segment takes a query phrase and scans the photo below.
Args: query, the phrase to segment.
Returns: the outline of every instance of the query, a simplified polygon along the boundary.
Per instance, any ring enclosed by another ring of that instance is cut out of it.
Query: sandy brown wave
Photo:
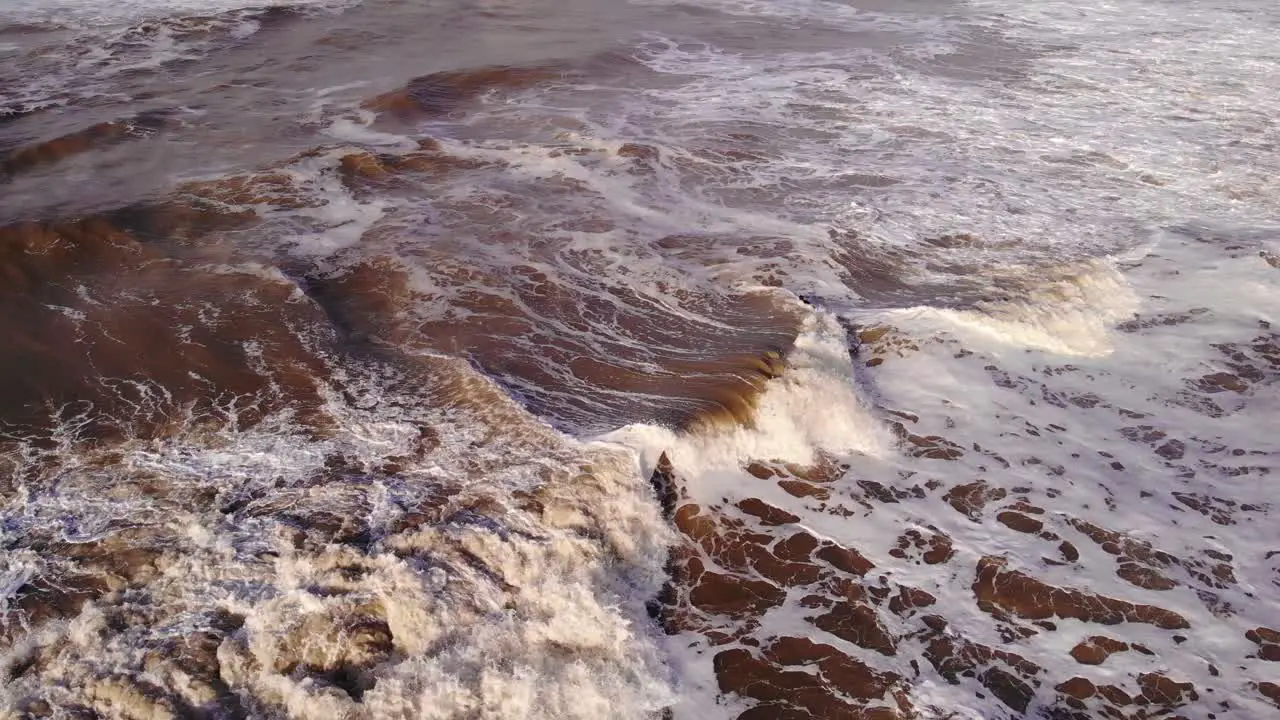
[[[363,103],[363,107],[402,121],[420,118],[445,115],[460,109],[483,94],[494,90],[526,88],[560,76],[562,71],[550,66],[540,67],[494,66],[438,72],[412,79],[403,87],[372,98]]]
[[[175,121],[161,112],[147,112],[122,120],[99,123],[77,131],[17,148],[0,162],[0,181],[20,174],[55,164],[73,156],[97,150],[134,138],[146,137],[173,125]]]
[[[276,395],[267,405],[238,414],[236,422],[249,423],[263,414],[289,405],[305,414],[318,406],[314,379],[327,375],[313,340],[322,338],[320,317],[308,303],[295,301],[295,288],[284,279],[244,272],[213,273],[206,266],[172,257],[105,217],[55,223],[31,223],[0,229],[1,321],[7,341],[0,353],[0,397],[4,397],[2,421],[9,426],[47,427],[61,419],[85,414],[87,436],[104,437],[120,432],[145,436],[163,433],[166,425],[192,415],[215,417],[227,403]],[[169,227],[174,218],[151,215],[151,220]]]

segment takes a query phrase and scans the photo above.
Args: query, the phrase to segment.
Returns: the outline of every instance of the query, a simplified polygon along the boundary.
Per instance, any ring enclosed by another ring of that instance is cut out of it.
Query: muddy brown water
[[[1158,663],[1188,642],[1220,677],[1212,620],[1251,645],[1231,690],[1251,712],[1280,693],[1255,666],[1276,660],[1280,639],[1250,602],[1266,559],[1243,554],[1233,534],[1211,548],[1129,531],[1114,515],[1113,487],[1137,504],[1159,494],[1203,536],[1268,518],[1270,504],[1167,483],[1268,475],[1275,459],[1267,449],[1232,448],[1080,388],[1114,369],[1057,359],[1020,371],[1013,353],[939,331],[863,322],[863,314],[912,308],[1036,344],[1043,317],[1110,332],[1108,253],[1086,242],[1057,245],[992,222],[988,234],[970,232],[967,208],[913,227],[895,192],[1003,201],[1007,217],[1052,216],[988,176],[1018,150],[969,142],[893,108],[912,92],[952,107],[948,83],[995,88],[998,98],[1034,87],[1036,63],[1074,45],[1014,42],[999,12],[969,23],[965,3],[669,3],[368,0],[199,9],[127,2],[116,13],[60,2],[23,19],[0,11],[0,607],[1,708],[17,717],[410,718],[734,717],[743,720],[970,717],[1140,718],[1209,711],[1209,685]],[[1149,393],[1126,379],[1128,400],[1227,421],[1266,406],[1280,360],[1270,323],[1253,317],[1248,331],[1196,345],[1210,364]],[[865,446],[815,447],[804,463],[774,455],[768,432],[814,444],[852,408],[876,426]],[[1052,439],[1094,408],[1107,413],[1142,460],[1080,450],[1089,438]],[[938,369],[877,374],[935,353],[949,371],[982,361],[978,389],[942,388]],[[666,439],[671,456],[590,440],[628,426]],[[1119,324],[1140,339],[1210,314],[1207,310]],[[1053,503],[1076,474],[1108,497]],[[1074,167],[1129,171],[1109,154],[1081,152]],[[738,453],[726,467],[697,463],[687,447]],[[893,162],[921,151],[931,186]],[[1111,678],[1088,674],[1114,655],[1137,660]],[[1103,588],[1072,582],[1063,567],[1108,580]],[[1140,479],[1092,482],[1129,464]],[[1243,244],[1222,251],[1233,261],[1258,255]]]

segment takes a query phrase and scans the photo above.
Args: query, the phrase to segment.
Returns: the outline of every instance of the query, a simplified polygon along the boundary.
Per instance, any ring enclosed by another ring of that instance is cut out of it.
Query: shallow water
[[[690,0],[685,2],[90,2],[35,0],[0,7],[0,623],[1,717],[738,718],[1267,717],[1280,707],[1280,541],[1273,529],[1280,334],[1276,9],[1258,1],[1070,3]]]

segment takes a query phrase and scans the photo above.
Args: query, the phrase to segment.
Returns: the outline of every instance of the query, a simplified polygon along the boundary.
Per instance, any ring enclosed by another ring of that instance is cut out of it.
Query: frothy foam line
[[[75,27],[89,27],[155,18],[198,15],[203,16],[240,10],[262,10],[272,8],[300,8],[332,10],[347,8],[359,4],[359,0],[120,0],[108,4],[92,0],[34,0],[30,2],[13,4],[0,10],[0,20],[12,22],[43,22]]]
[[[281,3],[247,3],[240,0],[192,4],[184,0],[174,4],[143,2],[107,3],[38,3],[8,12],[0,7],[0,22],[45,23],[61,32],[71,31],[75,36],[26,53],[13,78],[0,78],[0,117],[26,114],[54,107],[87,103],[103,98],[129,100],[112,83],[116,77],[137,71],[154,72],[182,61],[199,60],[220,47],[242,43],[260,31],[264,18],[276,8],[306,13],[340,12],[357,4],[360,0],[321,0]]]
[[[306,438],[285,418],[246,431],[186,432],[164,441],[125,443],[114,461],[96,462],[70,442],[55,491],[40,479],[40,463],[23,468],[27,483],[3,505],[3,532],[35,529],[56,546],[69,541],[129,548],[147,578],[127,594],[98,596],[68,621],[48,620],[0,653],[0,667],[8,669],[39,656],[40,668],[0,690],[0,709],[17,710],[53,674],[67,681],[44,695],[51,703],[165,715],[226,700],[227,687],[263,713],[269,706],[293,718],[453,717],[468,712],[507,718],[647,718],[672,698],[643,605],[660,588],[668,534],[630,452],[566,439],[523,411],[483,378],[474,378],[491,397],[482,410],[424,407],[422,398],[398,397],[379,377],[359,378],[353,369],[343,384],[361,400],[355,408],[337,391],[328,396],[334,424],[327,439]],[[84,583],[73,559],[15,549],[0,559],[0,604],[7,633],[23,615],[10,601],[29,595],[31,581],[57,585],[69,576]],[[325,514],[369,527],[366,540],[302,541],[308,533],[323,532]],[[179,664],[147,659],[155,692],[141,693],[131,680],[154,647],[188,647]],[[423,461],[407,463],[425,425],[438,445]],[[93,501],[108,486],[117,497],[139,482],[154,482],[148,494]],[[139,611],[149,618],[145,626],[112,624]],[[333,475],[327,467],[339,456],[350,467]],[[389,459],[399,465],[394,475],[381,468]],[[216,654],[199,649],[211,637]],[[228,631],[226,618],[242,624]]]
[[[644,424],[628,426],[602,436],[601,440],[632,448],[640,455],[642,475],[651,474],[663,452],[682,474],[704,481],[717,475],[734,476],[743,463],[756,458],[801,464],[811,464],[820,450],[873,455],[885,453],[891,444],[890,437],[859,396],[849,352],[849,339],[840,324],[829,313],[817,312],[807,318],[781,378],[770,381],[760,398],[749,426],[736,425],[689,433],[678,433],[667,428]]]
[[[983,303],[977,310],[919,307],[895,311],[886,318],[890,323],[909,326],[919,333],[932,326],[936,331],[955,330],[1016,348],[1028,348],[1071,356],[1098,357],[1110,354],[1112,327],[1119,321],[1130,318],[1139,306],[1138,298],[1120,273],[1107,260],[1095,260],[1071,270],[1064,277],[1048,280],[1021,298],[1004,302]]]

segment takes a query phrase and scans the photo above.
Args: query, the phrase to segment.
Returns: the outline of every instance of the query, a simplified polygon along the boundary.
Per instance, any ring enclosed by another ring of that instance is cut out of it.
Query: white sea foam
[[[904,309],[887,315],[884,319],[894,324],[912,328],[914,333],[922,335],[951,330],[970,335],[976,334],[1015,348],[1030,348],[1070,356],[1103,356],[1112,352],[1113,325],[1131,317],[1141,307],[1137,297],[1121,274],[1107,260],[1094,260],[1073,268],[1062,277],[1054,278],[1052,269],[1043,281],[1031,281],[1032,287],[1015,300],[981,303],[977,309],[962,310],[922,307]],[[1003,269],[1012,277],[1017,269]]]
[[[1217,369],[1213,342],[1245,342],[1280,314],[1276,293],[1260,294],[1274,270],[1251,254],[1229,260],[1210,260],[1170,249],[1120,273],[1105,263],[1089,263],[1075,275],[1101,292],[1064,298],[1032,291],[1038,305],[993,324],[985,315],[913,310],[858,313],[861,323],[892,322],[915,342],[871,371],[844,368],[824,379],[858,385],[857,393],[916,415],[911,432],[943,435],[965,452],[952,462],[912,458],[886,445],[861,401],[831,402],[841,395],[799,366],[799,377],[770,385],[758,412],[766,440],[745,429],[712,436],[678,437],[653,428],[626,428],[613,435],[649,459],[667,451],[691,501],[723,509],[752,496],[799,516],[803,529],[862,552],[891,583],[924,589],[938,599],[930,611],[946,618],[955,635],[1016,653],[1050,672],[1032,707],[1051,706],[1053,685],[1074,675],[1125,688],[1138,674],[1156,671],[1226,693],[1246,717],[1263,717],[1270,709],[1246,684],[1267,674],[1243,634],[1268,622],[1279,600],[1265,551],[1280,542],[1265,517],[1241,513],[1223,525],[1176,502],[1171,492],[1228,498],[1237,506],[1272,507],[1267,481],[1280,450],[1266,420],[1280,411],[1280,398],[1264,383],[1221,416],[1178,404],[1189,380]],[[859,497],[858,480],[900,487],[932,478],[949,487],[979,480],[999,488],[1021,487],[1020,495],[1049,510],[1044,523],[1080,548],[1081,561],[1056,567],[1041,560],[1056,544],[997,525],[989,514],[979,524],[935,496],[875,506],[851,519],[790,495],[741,471],[746,460],[775,458],[804,464],[821,448],[853,466],[832,488],[832,504]],[[1000,557],[1048,584],[1171,609],[1191,621],[1180,646],[1160,629],[1135,624],[1109,629],[1073,620],[1057,621],[1057,631],[1010,643],[973,601],[974,563],[984,556]],[[1010,712],[972,679],[953,684],[907,663],[916,653],[903,648],[890,659],[814,627],[794,597],[759,618],[758,638],[798,636],[829,644],[873,668],[911,678],[911,699],[924,714],[954,712],[965,718],[1006,717]],[[1204,561],[1208,551],[1231,555],[1238,584],[1205,594],[1188,575],[1170,571],[1184,585],[1162,592],[1138,589],[1114,575],[1115,558],[1069,526],[1072,517],[1114,529],[1192,562]],[[680,633],[667,646],[683,679],[676,717],[735,717],[741,699],[721,698],[709,658],[718,652],[696,634]],[[895,538],[910,529],[948,534],[958,554],[943,566],[918,565],[891,555]],[[1099,631],[1150,647],[1157,657],[1118,656],[1101,667],[1078,667],[1068,654],[1072,647]],[[1137,437],[1153,429],[1188,446],[1180,470]],[[1118,330],[1117,323],[1134,317],[1134,296],[1145,297],[1141,317],[1190,317],[1184,322]],[[1239,673],[1224,681],[1207,672],[1208,665],[1238,667]],[[1182,274],[1189,278],[1176,299],[1165,294]],[[830,317],[817,316],[809,327],[838,330]],[[841,349],[833,334],[823,346],[829,354]],[[840,430],[794,433],[795,426]],[[851,426],[839,420],[847,415],[865,418]],[[1221,455],[1219,442],[1236,450]]]
[[[308,440],[281,421],[252,432],[125,449],[127,469],[258,503],[263,514],[226,517],[167,504],[103,493],[115,478],[86,462],[60,476],[57,491],[23,486],[9,499],[0,538],[55,526],[77,540],[102,536],[120,519],[160,523],[176,544],[151,592],[172,610],[153,632],[179,634],[216,607],[245,616],[245,625],[217,656],[231,685],[299,717],[642,717],[674,700],[678,718],[732,718],[751,701],[720,697],[706,640],[689,634],[655,642],[640,605],[656,591],[670,538],[643,481],[664,451],[699,504],[758,497],[798,515],[804,529],[864,553],[893,582],[928,590],[958,636],[1009,649],[1050,670],[1032,708],[1048,707],[1054,683],[1074,674],[1122,685],[1155,668],[1230,698],[1244,718],[1274,712],[1246,683],[1269,672],[1244,639],[1245,629],[1274,623],[1276,596],[1271,482],[1280,450],[1271,427],[1280,410],[1273,373],[1239,391],[1199,392],[1203,376],[1233,371],[1231,354],[1280,321],[1275,271],[1258,253],[1277,250],[1273,21],[1263,4],[1236,3],[1239,13],[1146,0],[1099,4],[981,1],[941,17],[904,7],[863,12],[842,3],[709,3],[716,10],[772,23],[817,23],[826,31],[889,33],[894,41],[855,48],[744,48],[718,37],[648,37],[636,56],[667,80],[650,88],[580,90],[567,82],[487,104],[471,116],[428,124],[454,155],[498,162],[503,172],[408,200],[359,197],[336,178],[336,158],[361,146],[398,150],[406,140],[370,129],[368,115],[340,116],[325,132],[349,144],[286,167],[302,193],[326,204],[299,210],[258,209],[271,221],[263,245],[323,264],[342,252],[462,252],[492,273],[532,262],[566,284],[592,272],[678,313],[670,294],[683,288],[748,286],[766,265],[776,266],[791,290],[814,290],[859,325],[892,325],[905,341],[868,368],[830,311],[811,313],[782,376],[761,394],[753,426],[689,435],[642,423],[584,442],[555,434],[494,390],[487,412],[441,409],[425,418],[444,434],[442,449],[396,478],[372,473],[310,491],[305,484],[336,453],[370,468],[408,451],[423,419],[382,397],[376,383],[358,388],[356,408],[342,408],[336,438]],[[1048,583],[1172,609],[1191,620],[1186,642],[1132,623],[1116,631],[1155,650],[1078,668],[1066,651],[1099,628],[1070,619],[1034,637],[1009,643],[973,599],[974,564],[989,555]],[[1046,564],[1047,541],[959,513],[935,494],[848,517],[829,513],[741,471],[748,459],[810,463],[821,450],[853,466],[832,488],[837,500],[858,497],[858,479],[900,489],[935,479],[943,487],[982,480],[1043,505],[1045,523],[1080,548],[1079,564]],[[275,507],[320,503],[385,530],[447,481],[504,509],[380,538],[368,555],[336,547],[300,552]],[[761,617],[764,634],[812,636],[876,668],[915,678],[910,693],[922,712],[998,719],[1009,711],[969,678],[954,686],[925,665],[917,678],[907,651],[888,658],[816,629],[791,602]],[[1184,570],[1170,570],[1182,584],[1166,591],[1140,589],[1114,575],[1115,558],[1069,525],[1074,517],[1126,532],[1183,558],[1229,552],[1237,582],[1209,602]],[[348,651],[334,617],[378,608],[396,643],[360,706],[334,685],[279,670],[312,651],[289,646],[300,636],[322,658]],[[55,674],[69,684],[141,661],[139,637],[111,636],[101,608],[92,605],[75,621],[52,624],[3,657],[7,666],[38,644],[56,645]],[[889,553],[904,529],[932,529],[952,537],[958,557],[942,567],[911,564]],[[888,432],[884,407],[916,415],[910,433],[945,437],[964,453],[952,461],[915,457]],[[0,559],[0,598],[7,599],[44,568],[35,552]],[[1222,524],[1175,498],[1173,491],[1267,508]],[[898,282],[871,307],[857,301],[873,293],[843,275],[886,254],[901,263],[867,275]],[[448,200],[493,201],[492,224],[434,224]],[[418,232],[382,244],[357,242],[392,207]],[[615,154],[623,141],[651,142],[660,157],[642,173]],[[611,229],[538,234],[574,212],[607,218]],[[527,230],[545,246],[475,240],[495,228]],[[421,266],[412,272],[415,288],[437,300],[454,292]],[[681,232],[714,239],[695,249],[659,247],[654,240]],[[1185,444],[1171,461],[1138,436]],[[549,487],[540,511],[519,508],[526,491]],[[35,681],[20,680],[1,692],[9,706]],[[728,156],[756,132],[759,154]],[[956,232],[972,235],[965,242],[926,243]],[[1220,680],[1206,670],[1210,663],[1236,674]],[[542,191],[559,181],[577,194]],[[1183,713],[1205,717],[1205,702]]]
[[[1221,525],[1174,499],[1170,493],[1225,497],[1237,505],[1268,506],[1266,483],[1280,450],[1266,427],[1278,410],[1274,379],[1259,380],[1246,394],[1208,394],[1221,409],[1195,404],[1188,391],[1202,375],[1232,371],[1226,349],[1255,342],[1277,318],[1274,268],[1257,255],[1276,247],[1270,157],[1258,153],[1276,142],[1276,124],[1255,110],[1275,104],[1257,93],[1272,84],[1268,41],[1276,16],[1256,3],[1229,21],[1218,6],[1189,13],[1165,3],[1137,2],[1082,11],[1077,3],[979,4],[980,13],[937,26],[947,42],[902,53],[755,52],[681,38],[650,42],[639,57],[655,71],[694,78],[629,106],[632,127],[654,128],[674,145],[722,135],[749,117],[748,130],[768,136],[777,155],[726,179],[705,175],[697,192],[725,199],[717,218],[732,225],[742,183],[793,212],[788,219],[855,229],[871,249],[897,248],[917,280],[986,288],[980,300],[883,310],[858,306],[829,280],[812,284],[860,325],[890,324],[910,340],[875,370],[856,369],[860,394],[920,416],[909,431],[952,439],[966,454],[954,463],[912,459],[892,451],[850,454],[853,430],[819,438],[769,427],[787,442],[761,443],[746,429],[714,437],[678,437],[654,428],[625,428],[614,437],[641,449],[648,466],[666,450],[693,501],[722,507],[752,495],[800,516],[803,527],[863,552],[896,582],[925,589],[939,598],[936,609],[961,636],[1018,653],[1051,671],[1129,687],[1137,674],[1157,670],[1228,695],[1243,717],[1275,712],[1247,684],[1266,675],[1243,631],[1263,623],[1280,601],[1264,550],[1280,543],[1264,513]],[[854,466],[836,495],[855,494],[854,478],[896,486],[932,477],[949,486],[980,479],[999,487],[1025,487],[1049,512],[1047,524],[1080,548],[1080,565],[1048,566],[1042,541],[987,521],[975,524],[940,500],[879,506],[852,522],[767,488],[735,467],[748,458],[808,460],[816,448],[829,448]],[[1099,628],[1076,621],[1058,622],[1058,631],[1009,645],[972,601],[972,567],[982,556],[997,556],[1047,583],[1168,608],[1188,618],[1193,628],[1177,648],[1163,631],[1126,625],[1121,635],[1154,649],[1157,660],[1127,654],[1099,667],[1076,667],[1067,652]],[[1123,531],[1181,557],[1203,558],[1206,551],[1231,554],[1238,583],[1214,600],[1186,584],[1168,592],[1141,590],[1115,576],[1113,557],[1063,523],[1071,516]],[[683,634],[669,644],[685,682],[677,717],[735,717],[742,699],[720,698],[706,643]],[[926,670],[910,691],[919,709],[969,718],[1005,717],[1010,711],[969,679],[956,686]],[[916,677],[904,659],[887,659],[817,630],[791,605],[765,614],[759,635],[811,636],[877,668]],[[886,552],[907,528],[930,528],[951,535],[960,556],[945,568],[907,564]],[[810,278],[832,246],[823,236],[794,233],[803,260],[786,262],[795,282]],[[1171,438],[1187,446],[1178,462],[1165,459],[1137,437]],[[745,3],[716,3],[717,9],[765,17],[774,12]],[[821,401],[787,427],[818,425],[826,419]],[[977,241],[923,245],[921,239],[966,232]],[[1221,681],[1205,670],[1210,665],[1239,667],[1239,676]],[[770,387],[759,408],[765,425],[780,394]],[[939,71],[961,60],[977,71],[957,77]],[[854,28],[854,17],[831,12],[822,22]],[[866,168],[884,180],[871,190],[859,174]],[[1051,681],[1032,703],[1052,703]],[[1204,717],[1203,703],[1181,711]]]
[[[113,80],[129,73],[154,72],[179,62],[200,60],[218,48],[243,43],[261,30],[261,16],[272,8],[292,8],[304,13],[339,12],[357,4],[360,0],[301,0],[297,2],[249,2],[242,0],[151,2],[144,0],[115,3],[52,0],[7,4],[0,8],[0,25],[11,23],[42,25],[57,31],[54,45],[29,47],[19,63],[15,61],[12,76],[5,77],[0,90],[0,116],[20,114],[107,97],[129,101],[113,84]]]
[[[1274,102],[1257,94],[1272,81],[1266,28],[1276,21],[1259,6],[1251,6],[1260,21],[1248,27],[1195,17],[1169,19],[1163,3],[1128,3],[1125,10],[1109,9],[1110,25],[1076,6],[1047,2],[1001,6],[998,11],[1028,18],[1020,24],[1000,18],[990,2],[972,14],[952,14],[945,21],[905,10],[894,13],[901,25],[913,28],[900,47],[911,49],[943,36],[957,48],[924,64],[901,57],[896,49],[757,51],[666,38],[647,45],[640,58],[657,71],[696,78],[675,88],[657,91],[633,106],[634,120],[683,139],[715,135],[746,117],[766,131],[780,159],[751,168],[758,189],[802,213],[801,218],[848,226],[880,242],[910,247],[921,238],[966,231],[987,242],[984,250],[932,250],[931,254],[994,264],[1073,259],[1146,245],[1153,225],[1217,216],[1255,222],[1275,213],[1271,182],[1257,164],[1271,165],[1258,151],[1275,142],[1277,127],[1261,110]],[[859,22],[834,12],[822,22],[856,32]],[[1064,29],[1079,48],[1043,47]],[[781,189],[805,195],[806,204],[786,203]],[[861,177],[874,172],[886,184],[867,188]],[[745,15],[757,10],[754,5],[733,3]],[[1178,79],[1195,77],[1194,88]],[[739,91],[723,93],[724,82]]]
[[[642,605],[661,584],[667,534],[631,456],[614,448],[584,446],[551,431],[503,398],[486,411],[502,418],[501,434],[484,430],[485,421],[463,412],[402,405],[399,412],[377,400],[376,384],[362,391],[363,410],[334,399],[339,432],[329,440],[309,440],[270,422],[251,431],[122,447],[126,459],[114,466],[68,470],[55,491],[38,485],[5,503],[5,533],[70,524],[89,534],[84,541],[111,536],[110,519],[128,516],[130,525],[165,538],[155,572],[140,595],[104,598],[69,623],[49,622],[18,646],[0,651],[0,666],[8,667],[38,650],[67,687],[50,690],[52,701],[119,708],[129,693],[110,684],[110,673],[136,665],[147,648],[205,627],[212,612],[243,616],[245,625],[217,649],[217,668],[226,684],[296,718],[454,717],[468,713],[507,718],[643,718],[669,702],[670,695]],[[291,667],[361,661],[364,646],[346,618],[385,623],[395,654],[370,670],[378,680],[359,703],[332,685],[286,672]],[[436,416],[442,445],[432,464],[410,466],[399,476],[356,474],[315,484],[311,479],[336,452],[361,465],[407,452],[426,416]],[[337,544],[301,550],[291,536],[289,512],[304,512],[318,506],[369,525],[375,542],[365,551]],[[454,485],[448,500],[460,509],[449,521],[400,532],[391,530],[442,481]],[[136,699],[135,712],[165,712],[174,697],[199,707],[213,698],[206,679],[176,682],[167,668],[155,670],[176,695]],[[51,571],[50,560],[20,553],[5,557],[0,588],[5,604],[26,581]],[[250,500],[242,513],[189,505],[191,490]],[[152,612],[149,627],[107,633],[104,613]],[[13,709],[33,687],[29,678],[9,683],[0,695],[0,706]],[[142,476],[163,482],[163,491],[152,499],[123,491]],[[539,492],[541,513],[520,511],[511,492]],[[467,496],[486,497],[506,508],[499,516],[469,509]],[[103,483],[117,485],[103,498]]]
[[[751,427],[734,426],[701,433],[681,434],[653,425],[629,426],[607,434],[601,439],[634,448],[640,455],[644,475],[651,474],[661,454],[666,453],[675,467],[705,486],[718,476],[738,477],[741,463],[760,458],[800,464],[813,463],[819,450],[874,456],[887,451],[891,443],[887,433],[866,407],[855,384],[846,334],[831,315],[810,315],[796,342],[783,377],[770,383],[758,401]]]
[[[74,26],[94,26],[156,18],[199,15],[204,16],[244,9],[258,9],[274,7],[319,8],[339,8],[354,5],[359,0],[121,0],[105,3],[94,0],[15,0],[0,7],[0,21],[17,22],[43,22]]]
[[[1141,293],[1147,293],[1146,316],[1180,316],[1199,307],[1211,310],[1181,324],[1159,324],[1139,332],[1112,333],[1110,354],[1090,359],[1075,353],[1069,360],[1054,352],[1011,353],[1001,347],[1009,339],[964,334],[964,347],[984,349],[969,362],[956,362],[947,344],[923,344],[921,353],[887,363],[877,385],[888,400],[916,411],[931,406],[935,409],[921,415],[921,430],[942,432],[962,445],[995,449],[1013,466],[1002,471],[979,453],[960,461],[963,471],[949,473],[953,483],[967,476],[1006,486],[1023,485],[1057,498],[1045,501],[1051,518],[1071,515],[1123,531],[1183,557],[1201,557],[1206,548],[1234,555],[1240,585],[1220,593],[1236,612],[1224,615],[1209,610],[1204,597],[1186,587],[1164,592],[1138,591],[1106,570],[1113,560],[1089,542],[1072,535],[1092,572],[1083,579],[1072,569],[1047,567],[1037,559],[1043,550],[1034,538],[966,524],[945,505],[918,520],[963,538],[964,553],[1004,556],[1051,583],[1170,608],[1191,620],[1190,643],[1175,651],[1161,631],[1125,628],[1124,634],[1154,648],[1165,671],[1210,688],[1219,683],[1205,672],[1206,664],[1238,664],[1250,678],[1261,669],[1255,661],[1242,661],[1251,649],[1242,637],[1278,603],[1262,554],[1277,541],[1265,519],[1242,516],[1233,525],[1221,526],[1171,500],[1170,492],[1225,496],[1235,503],[1264,507],[1270,502],[1265,480],[1280,450],[1263,420],[1277,411],[1276,395],[1260,385],[1255,396],[1231,404],[1229,414],[1218,417],[1174,404],[1189,380],[1216,369],[1211,337],[1240,342],[1256,336],[1258,317],[1273,319],[1280,310],[1273,298],[1263,301],[1247,278],[1263,273],[1253,258],[1223,263],[1152,258],[1128,274]],[[1067,650],[1097,629],[1071,621],[1054,638],[1019,643],[1016,651],[1049,668],[1060,662]],[[1132,437],[1132,427],[1147,427],[1188,444],[1181,472]],[[952,600],[942,605],[945,617],[971,616],[971,598],[904,566],[894,571]],[[1151,665],[1141,658],[1129,658],[1085,674],[1099,684],[1124,681]],[[1168,271],[1175,267],[1216,290],[1203,294],[1182,285],[1177,300],[1166,296]],[[1236,461],[1215,457],[1215,441],[1240,449]],[[1243,690],[1237,700],[1252,713],[1268,712]],[[1012,379],[986,377],[991,361]],[[982,623],[961,621],[966,632],[978,633]],[[1262,463],[1243,475],[1231,466]],[[946,417],[957,420],[954,429],[942,422]],[[1053,395],[1069,402],[1044,402]]]

